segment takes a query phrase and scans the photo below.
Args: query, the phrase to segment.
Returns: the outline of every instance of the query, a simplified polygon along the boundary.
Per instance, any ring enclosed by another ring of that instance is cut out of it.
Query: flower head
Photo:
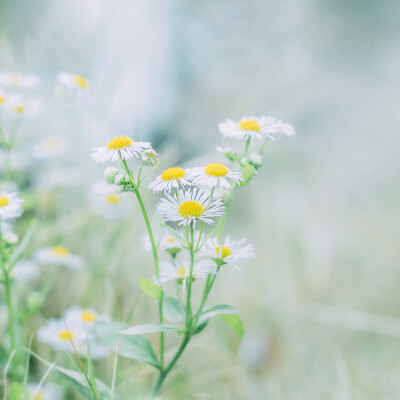
[[[92,308],[88,308],[84,309],[78,306],[73,306],[65,310],[64,317],[67,326],[74,326],[78,325],[86,329],[92,327],[95,322],[106,322],[110,320],[109,316],[104,314],[100,314]]]
[[[224,213],[225,208],[221,199],[216,199],[210,198],[209,194],[194,188],[193,190],[184,191],[180,190],[178,194],[179,201],[166,193],[166,198],[161,199],[157,209],[164,217],[166,221],[170,221],[177,222],[181,225],[187,225],[193,222],[194,224],[199,220],[208,224],[212,224],[214,218],[222,216]]]
[[[247,261],[255,257],[253,246],[247,243],[245,239],[239,240],[231,240],[228,236],[223,242],[219,242],[217,238],[215,237],[210,239],[206,242],[201,250],[200,255],[212,258],[217,264],[222,265],[226,264],[234,267],[239,270],[237,263]]]
[[[167,169],[151,183],[150,183],[149,187],[155,194],[162,191],[170,193],[173,188],[178,189],[181,187],[192,185],[188,178],[188,174],[186,170],[179,167],[174,167]]]
[[[38,277],[40,272],[39,265],[35,262],[30,260],[22,259],[12,268],[11,277],[16,280],[22,282],[32,280]]]
[[[20,198],[16,192],[0,192],[0,218],[2,221],[16,218],[20,216],[23,212],[22,205],[24,201]]]
[[[8,113],[14,117],[21,118],[29,118],[34,116],[38,114],[42,107],[42,101],[37,98],[26,98],[19,94],[14,94],[7,97],[5,101],[5,108]]]
[[[141,156],[144,150],[152,148],[149,142],[136,142],[128,136],[118,136],[110,139],[106,146],[95,148],[92,151],[91,157],[97,162],[106,162],[110,161],[114,162],[120,160],[127,160],[132,158]]]
[[[157,162],[159,158],[159,156],[157,152],[153,149],[148,149],[150,150],[145,150],[142,155],[142,159],[143,164],[150,167],[155,165]]]
[[[33,147],[33,153],[36,158],[41,159],[45,159],[59,157],[66,153],[68,149],[68,145],[66,141],[62,137],[51,135],[44,138]]]
[[[59,385],[51,383],[46,383],[42,385],[35,383],[29,383],[27,386],[27,394],[28,394],[27,398],[35,400],[62,400],[64,392],[63,388]]]
[[[266,137],[271,137],[278,133],[283,133],[288,136],[294,135],[294,131],[291,125],[283,123],[283,122],[273,117],[269,117],[262,116],[260,117],[244,117],[240,120],[236,122],[228,119],[227,121],[218,125],[221,134],[226,137],[238,140],[257,139],[262,139]]]
[[[78,74],[75,74],[63,72],[59,74],[57,79],[60,85],[65,88],[71,91],[75,91],[80,92],[87,90],[89,87],[89,83],[87,79],[87,78],[82,75]]]
[[[39,78],[37,76],[30,74],[21,74],[14,72],[2,72],[0,75],[0,85],[16,89],[23,88],[31,88],[37,86],[39,82]]]
[[[57,245],[52,247],[44,248],[36,250],[34,254],[34,258],[39,264],[46,265],[52,265],[59,266],[57,265],[65,266],[73,270],[78,270],[84,267],[84,260],[79,256],[71,253],[67,247]]]
[[[239,184],[243,179],[241,172],[229,170],[225,165],[218,163],[211,163],[203,167],[194,168],[187,171],[194,185],[198,185],[205,186],[209,188],[216,188],[228,190],[234,186]]]
[[[187,282],[190,275],[190,264],[188,259],[185,262],[175,265],[169,262],[164,262],[160,264],[160,271],[159,278],[153,277],[153,280],[156,284],[161,286],[170,281],[176,281],[183,285],[183,290],[187,289],[186,288]],[[193,265],[193,272],[192,279],[194,280],[199,278],[206,279],[209,274],[216,274],[216,267],[209,262],[205,260]]]

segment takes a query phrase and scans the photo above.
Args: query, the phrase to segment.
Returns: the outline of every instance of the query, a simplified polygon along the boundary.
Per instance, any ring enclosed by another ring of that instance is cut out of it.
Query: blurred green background
[[[134,201],[128,218],[111,222],[94,214],[85,193],[93,180],[101,178],[102,168],[89,159],[90,148],[103,144],[109,137],[124,133],[151,142],[164,159],[161,168],[176,164],[194,166],[209,160],[223,160],[213,149],[222,141],[216,125],[227,118],[238,119],[245,115],[271,115],[293,124],[298,134],[291,140],[279,139],[268,144],[264,166],[254,181],[236,196],[227,225],[233,237],[248,237],[255,246],[257,257],[240,272],[224,271],[211,300],[239,306],[247,332],[241,344],[224,324],[215,321],[205,335],[199,337],[185,355],[167,386],[163,398],[351,400],[396,399],[400,390],[400,346],[399,177],[400,167],[399,147],[400,37],[400,3],[393,0],[280,1],[260,0],[169,1],[101,0],[38,1],[0,0],[0,69],[41,75],[43,89],[49,87],[59,71],[71,71],[87,75],[91,85],[90,96],[81,101],[61,106],[48,103],[46,113],[31,124],[32,137],[53,133],[67,139],[70,149],[69,159],[39,166],[27,180],[46,184],[33,186],[33,195],[41,203],[32,213],[39,219],[32,249],[61,240],[88,261],[84,272],[63,271],[48,294],[43,312],[30,322],[34,331],[48,318],[60,315],[64,307],[75,303],[96,308],[133,323],[148,321],[154,313],[153,305],[137,293],[137,276],[150,275],[151,259],[142,249],[140,240],[144,227]],[[121,366],[120,389],[140,398],[153,372],[130,362]],[[112,359],[107,367],[98,367],[104,376],[109,376]],[[154,205],[157,200],[148,193],[147,201]]]

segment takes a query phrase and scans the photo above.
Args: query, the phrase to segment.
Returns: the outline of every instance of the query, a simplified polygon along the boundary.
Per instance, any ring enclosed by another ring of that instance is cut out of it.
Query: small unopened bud
[[[121,171],[118,171],[116,175],[115,174],[114,183],[117,185],[124,185],[129,183],[129,178],[127,174]]]
[[[12,232],[4,232],[3,234],[3,238],[4,242],[10,245],[13,245],[17,243],[19,239],[18,235]]]
[[[252,153],[249,158],[248,163],[251,164],[257,168],[261,167],[263,165],[262,156],[256,153]]]
[[[157,162],[159,158],[159,156],[157,152],[153,149],[151,149],[143,152],[142,157],[142,161],[144,165],[149,166],[154,166]]]
[[[104,173],[104,177],[107,183],[112,184],[114,184],[116,175],[120,172],[117,168],[113,167],[109,167],[105,169]]]

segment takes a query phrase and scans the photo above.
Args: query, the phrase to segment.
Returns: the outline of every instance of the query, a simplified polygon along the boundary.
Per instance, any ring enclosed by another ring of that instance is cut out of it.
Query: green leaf
[[[221,314],[237,314],[239,311],[240,310],[236,307],[224,304],[220,304],[222,305],[217,305],[203,311],[202,314],[210,313]]]
[[[163,291],[160,287],[150,280],[144,277],[140,277],[139,280],[139,285],[142,291],[148,295],[158,300],[162,300],[163,296]]]
[[[240,318],[237,314],[223,314],[219,316],[232,327],[239,337],[241,339],[243,338],[244,334],[244,327],[242,322]]]
[[[159,363],[149,340],[145,337],[140,335],[130,337],[119,333],[122,330],[129,328],[130,325],[116,322],[102,323],[99,322],[95,324],[95,331],[100,340],[107,345],[111,349],[115,351],[116,343],[120,341],[120,347],[119,354],[124,357],[141,361],[159,368]]]
[[[88,400],[92,400],[93,396],[92,391],[87,381],[82,373],[53,365],[53,367],[62,377],[69,385],[79,392],[82,396]],[[96,378],[96,385],[98,389],[99,399],[104,400],[111,400],[111,389],[104,383]],[[48,366],[52,365],[48,362],[33,352],[30,352],[39,360]],[[118,400],[118,397],[114,396],[115,400]]]
[[[181,302],[174,298],[170,297],[166,297],[164,300],[163,305],[163,313],[166,319],[170,320],[170,321],[179,323],[185,321],[185,308]]]
[[[96,381],[94,374],[92,357],[90,349],[89,341],[87,338],[87,355],[88,371],[87,375],[91,386],[91,388],[95,398],[99,397],[97,384]]]
[[[36,226],[36,221],[32,221],[29,228],[26,233],[25,235],[16,248],[15,248],[10,257],[10,262],[11,268],[21,259],[26,248],[32,236]]]
[[[124,335],[139,335],[143,334],[163,332],[176,331],[181,331],[181,328],[179,328],[171,324],[161,323],[150,323],[148,324],[144,324],[131,327],[127,329],[122,330],[118,333],[120,333]]]
[[[209,321],[208,318],[207,320],[203,322],[198,324],[196,327],[196,328],[193,333],[194,335],[198,334],[203,331],[206,327]]]
[[[256,170],[254,166],[250,164],[248,164],[243,168],[242,173],[242,175],[244,180],[241,182],[240,186],[244,186],[249,183],[256,172]]]
[[[228,305],[223,304],[221,305],[217,305],[210,308],[202,312],[202,313],[199,319],[199,325],[203,323],[220,314],[228,315],[231,314],[237,314],[239,311],[239,309],[235,307]]]

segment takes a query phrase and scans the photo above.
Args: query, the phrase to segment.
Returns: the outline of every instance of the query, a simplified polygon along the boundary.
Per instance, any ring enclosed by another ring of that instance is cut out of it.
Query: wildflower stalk
[[[190,322],[191,314],[191,290],[193,278],[194,256],[194,232],[193,221],[190,225],[190,244],[189,248],[190,252],[190,270],[188,280],[187,292],[186,309],[186,317],[185,324],[186,330],[190,330],[191,326],[191,320]]]
[[[134,177],[132,172],[129,168],[126,160],[122,160],[122,164],[125,170],[128,175],[132,188],[133,193],[135,194],[139,204],[145,223],[146,227],[149,237],[152,251],[155,271],[157,278],[159,278],[159,269],[158,250],[155,241],[153,232],[151,226],[147,211],[142,198],[138,187],[135,183]],[[164,364],[164,333],[160,331],[160,369],[162,369]],[[158,302],[158,312],[159,322],[162,323],[163,321],[163,299],[161,298]]]
[[[15,322],[13,306],[12,298],[10,274],[9,273],[7,263],[8,265],[8,258],[4,250],[4,244],[1,229],[0,231],[0,255],[1,267],[3,274],[4,279],[3,282],[5,289],[5,294],[9,320],[10,349],[11,351],[16,348],[15,335]]]

